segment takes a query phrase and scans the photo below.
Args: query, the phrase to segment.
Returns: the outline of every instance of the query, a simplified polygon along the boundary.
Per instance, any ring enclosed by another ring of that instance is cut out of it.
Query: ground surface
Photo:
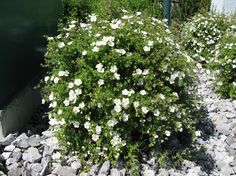
[[[209,175],[214,176],[225,176],[236,175],[236,101],[222,98],[213,91],[214,87],[212,84],[213,78],[206,69],[199,69],[199,84],[198,93],[200,94],[207,109],[205,120],[200,126],[202,130],[202,137],[198,140],[196,145],[197,151],[194,161],[184,160],[182,169],[164,168],[159,168],[154,159],[145,159],[140,171],[140,175],[149,176],[159,175],[160,176],[205,176]],[[51,131],[48,127],[48,123],[47,119],[42,119],[42,115],[39,110],[32,120],[32,123],[27,126],[25,133],[10,134],[5,138],[0,141],[0,175],[19,176],[17,175],[30,176],[39,176],[48,175],[52,176],[57,175],[66,176],[85,175],[87,174],[80,173],[81,162],[71,155],[62,158],[59,153],[60,149]],[[109,160],[100,166],[93,165],[88,175],[113,176],[123,176],[127,175],[126,170],[121,167],[117,168],[111,168]]]

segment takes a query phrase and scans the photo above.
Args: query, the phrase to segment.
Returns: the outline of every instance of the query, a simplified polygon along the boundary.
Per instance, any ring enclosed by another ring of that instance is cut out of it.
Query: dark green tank
[[[1,10],[0,11],[0,108],[7,104],[15,94],[33,79],[40,71],[40,63],[42,62],[46,47],[46,42],[45,35],[56,35],[58,20],[61,14],[61,0],[1,0],[0,5]]]

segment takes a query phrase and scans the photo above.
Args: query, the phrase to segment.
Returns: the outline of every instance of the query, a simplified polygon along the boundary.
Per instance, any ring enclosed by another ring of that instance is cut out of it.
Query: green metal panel
[[[56,33],[58,20],[61,14],[61,0],[1,0],[0,5],[1,10],[0,11],[0,108],[3,106],[22,88],[40,71],[40,64],[42,61],[43,56],[46,49],[46,41],[43,35],[52,35]]]

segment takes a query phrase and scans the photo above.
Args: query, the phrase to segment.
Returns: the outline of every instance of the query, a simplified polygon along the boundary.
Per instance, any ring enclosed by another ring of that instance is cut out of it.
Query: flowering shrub
[[[185,24],[182,36],[182,43],[186,50],[188,50],[196,61],[206,63],[214,56],[214,52],[216,51],[217,45],[219,41],[222,37],[223,35],[230,25],[230,19],[223,15],[218,15],[211,13],[207,13],[205,14],[199,14],[193,17],[189,22]]]
[[[216,90],[224,96],[229,97],[233,99],[236,99],[236,34],[236,26],[232,25],[227,31],[220,44],[219,51],[218,49],[216,53],[215,60],[214,58],[210,64],[210,65],[216,73],[216,81],[215,79],[216,86]]]
[[[194,77],[194,66],[191,58],[181,52],[179,45],[173,42],[170,32],[164,22],[137,12],[134,16],[124,10],[124,17],[110,21],[102,19],[95,15],[88,16],[87,23],[83,23],[76,20],[71,21],[67,26],[61,26],[60,35],[48,38],[49,42],[45,65],[50,71],[45,78],[44,94],[45,100],[50,102],[51,110],[49,114],[50,123],[56,135],[65,148],[76,153],[85,167],[95,163],[99,163],[105,160],[111,160],[113,165],[117,164],[118,159],[124,159],[129,168],[135,170],[141,153],[145,151],[150,151],[159,147],[173,134],[186,130],[194,136],[200,134],[195,132],[195,124],[198,119],[198,113],[199,106],[195,92]]]

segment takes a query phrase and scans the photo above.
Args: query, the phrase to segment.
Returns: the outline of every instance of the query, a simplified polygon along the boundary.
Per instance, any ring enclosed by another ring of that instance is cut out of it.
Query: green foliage
[[[190,21],[185,24],[184,23],[184,27],[182,35],[182,44],[186,50],[190,53],[195,60],[199,62],[206,63],[214,57],[214,54],[218,46],[218,43],[227,29],[228,29],[231,23],[231,22],[230,18],[225,16],[226,15],[219,15],[212,13],[204,13],[202,14],[198,14],[191,19]]]
[[[176,4],[173,9],[172,13],[172,17],[177,21],[185,21],[192,17],[198,13],[203,12],[208,12],[210,9],[211,4],[211,0],[180,0],[180,3]]]
[[[216,90],[223,95],[223,96],[233,98],[231,99],[236,99],[236,34],[236,26],[232,25],[227,31],[225,35],[220,43],[219,49],[216,52],[215,58],[211,61],[210,65],[212,69],[216,72],[216,78],[215,82],[216,86]]]
[[[195,68],[192,59],[180,50],[180,46],[172,40],[172,35],[164,22],[141,13],[131,14],[124,12],[123,16],[119,19],[111,20],[105,20],[93,14],[86,19],[87,23],[82,23],[77,18],[60,27],[60,35],[53,38],[48,38],[49,42],[45,66],[50,70],[45,78],[44,87],[44,99],[50,103],[51,110],[49,114],[50,123],[57,137],[63,146],[69,151],[75,151],[85,168],[97,163],[110,159],[115,166],[120,158],[124,160],[129,170],[133,172],[137,171],[138,164],[142,153],[149,152],[157,149],[174,134],[179,133],[185,130],[194,137],[200,133],[195,133],[195,124],[198,120],[200,107],[195,90]],[[161,164],[165,163],[166,150],[159,159]]]
[[[120,13],[122,9],[125,9],[131,11],[141,11],[159,18],[163,16],[163,12],[162,7],[160,2],[156,0],[103,0],[62,0],[64,5],[64,12],[66,16],[70,15],[75,16],[79,18],[84,19],[88,14],[95,13],[105,17],[116,18],[120,17],[121,13]]]

